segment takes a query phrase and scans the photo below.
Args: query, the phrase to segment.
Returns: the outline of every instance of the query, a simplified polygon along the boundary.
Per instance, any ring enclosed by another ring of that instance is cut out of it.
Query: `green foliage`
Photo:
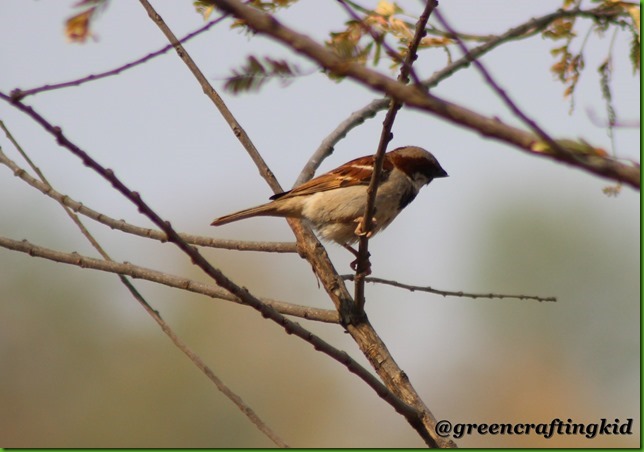
[[[635,73],[640,70],[640,57],[641,53],[640,38],[639,34],[635,33],[632,34],[632,38],[630,46],[630,58],[633,68],[633,72]]]
[[[253,56],[249,56],[246,63],[238,70],[233,70],[233,75],[228,78],[224,86],[227,91],[237,94],[247,91],[255,91],[272,79],[278,78],[283,84],[287,84],[296,76],[302,75],[298,67],[284,60],[276,60],[269,57],[264,57],[262,62]]]
[[[600,84],[602,95],[606,103],[609,131],[616,124],[616,115],[612,100],[612,96],[610,84],[612,73],[612,63],[610,58],[608,58],[599,66],[598,71],[600,75]]]

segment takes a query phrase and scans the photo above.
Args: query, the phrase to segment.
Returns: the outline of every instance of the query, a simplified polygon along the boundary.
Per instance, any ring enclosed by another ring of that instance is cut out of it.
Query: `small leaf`
[[[612,197],[616,197],[620,194],[622,186],[621,184],[617,184],[612,186],[607,186],[602,189],[602,192],[607,196]]]
[[[639,35],[634,35],[630,44],[630,52],[629,56],[633,67],[633,72],[636,73],[640,68],[641,49]]]
[[[202,16],[204,20],[207,20],[215,9],[215,3],[211,0],[195,0],[193,4],[197,12]]]
[[[384,0],[380,0],[376,6],[375,13],[381,16],[388,17],[393,16],[396,12],[396,5]]]
[[[625,6],[628,13],[632,18],[634,27],[638,34],[638,40],[639,42],[640,24],[640,9],[639,5],[631,4],[626,2],[622,2]]]
[[[93,7],[68,19],[65,24],[65,34],[69,42],[79,43],[83,43],[91,36],[90,29],[90,21],[96,7]]]
[[[108,0],[82,0],[73,5],[77,8],[84,8],[84,10],[66,20],[64,32],[68,41],[74,43],[84,43],[89,37],[93,37],[91,30],[92,21],[94,20],[98,12],[106,7],[108,3]]]
[[[435,47],[443,47],[448,45],[453,44],[454,41],[450,38],[444,37],[426,37],[421,39],[419,46],[424,48]]]
[[[266,56],[263,63],[253,56],[249,56],[245,65],[239,70],[233,70],[233,75],[227,79],[223,89],[236,94],[246,91],[258,90],[266,83],[272,79],[279,78],[284,85],[292,78],[301,74],[298,68],[284,60],[276,60]]]

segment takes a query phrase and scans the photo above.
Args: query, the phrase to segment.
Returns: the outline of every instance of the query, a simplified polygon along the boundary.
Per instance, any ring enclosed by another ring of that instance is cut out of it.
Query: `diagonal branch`
[[[62,193],[58,192],[50,186],[34,178],[5,155],[0,147],[0,163],[6,166],[19,178],[45,195],[63,204],[72,210],[109,227],[127,233],[164,242],[168,241],[167,237],[163,232],[153,229],[138,226],[127,223],[123,220],[118,220],[92,209]],[[179,235],[188,243],[200,246],[242,251],[253,251],[287,253],[293,253],[297,252],[295,243],[285,242],[268,242],[246,241],[217,239],[210,237],[183,233]]]
[[[141,5],[144,7],[149,16],[166,37],[179,56],[184,62],[200,84],[207,97],[212,101],[250,155],[253,160],[260,170],[260,173],[275,193],[283,191],[281,187],[245,131],[237,121],[225,104],[223,100],[208,81],[206,77],[183,47],[181,43],[167,25],[161,17],[147,0],[140,0]]]
[[[549,134],[532,119],[527,116],[516,104],[509,96],[496,82],[479,59],[471,58],[472,62],[481,73],[488,84],[497,94],[501,98],[508,108],[543,140],[549,146],[551,151],[561,154],[567,153]],[[466,58],[469,53],[467,47],[451,26],[447,23],[442,14],[438,11],[436,15],[438,20],[449,33],[453,35],[459,47]],[[572,158],[576,158],[575,154],[570,154]]]
[[[538,137],[532,133],[503,123],[496,118],[488,117],[430,94],[414,86],[407,86],[380,73],[355,63],[346,61],[308,37],[283,25],[273,17],[231,0],[216,0],[217,4],[237,17],[245,20],[247,24],[257,32],[268,35],[310,58],[337,75],[349,77],[377,91],[385,93],[400,102],[476,131],[483,135],[502,141],[530,154],[553,159],[606,178],[625,183],[636,189],[640,188],[640,169],[620,162],[612,158],[595,155],[578,155],[565,148],[565,153],[555,148],[543,149]]]
[[[235,297],[225,290],[215,285],[201,282],[184,277],[174,275],[126,262],[118,262],[111,260],[102,260],[81,255],[75,252],[67,253],[34,245],[25,240],[17,241],[6,238],[0,238],[0,246],[9,249],[26,253],[32,256],[44,258],[52,261],[120,275],[126,275],[131,277],[206,296],[211,298],[229,301],[240,304],[244,304],[239,298]],[[260,300],[282,314],[325,323],[339,323],[339,317],[337,311],[310,307],[289,303],[283,301],[265,298]]]
[[[193,60],[158,13],[154,9],[147,0],[139,0],[150,17],[173,45],[179,56],[193,74],[200,85],[204,93],[213,103],[227,122],[233,132],[247,152],[257,167],[261,175],[276,194],[283,191],[280,185],[272,172],[261,156],[250,138]],[[351,323],[351,297],[345,286],[343,281],[336,272],[326,252],[311,230],[300,221],[293,219],[286,219],[297,238],[298,252],[310,262],[314,272],[321,282],[327,293],[338,310],[344,323]]]

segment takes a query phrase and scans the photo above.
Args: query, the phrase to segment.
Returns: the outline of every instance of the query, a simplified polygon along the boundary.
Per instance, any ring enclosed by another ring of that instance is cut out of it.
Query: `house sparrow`
[[[337,242],[357,256],[357,251],[350,247],[362,234],[362,221],[367,201],[367,191],[373,170],[374,156],[370,155],[352,160],[289,191],[271,196],[271,202],[224,216],[213,221],[210,225],[217,226],[243,219],[258,216],[292,217],[306,220],[318,233],[323,239]],[[420,147],[406,145],[385,154],[382,173],[376,196],[373,222],[369,237],[387,227],[393,220],[416,196],[421,188],[429,183],[434,179],[448,176],[433,155]]]

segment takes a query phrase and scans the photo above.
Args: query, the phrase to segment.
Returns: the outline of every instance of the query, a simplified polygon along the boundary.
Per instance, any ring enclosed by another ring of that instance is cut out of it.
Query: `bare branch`
[[[18,177],[47,196],[61,203],[74,211],[116,230],[146,238],[157,240],[163,242],[167,242],[167,237],[162,231],[136,226],[128,223],[123,220],[117,220],[90,208],[66,195],[60,193],[47,184],[39,181],[31,176],[5,155],[0,147],[0,164],[6,165]],[[188,243],[199,246],[244,251],[252,251],[286,253],[297,253],[296,243],[286,242],[269,242],[247,241],[217,239],[205,236],[182,233],[179,235]]]
[[[173,44],[169,44],[157,51],[151,53],[141,58],[111,70],[97,74],[93,74],[74,80],[57,84],[45,85],[40,87],[24,90],[17,88],[11,92],[11,96],[18,100],[24,99],[25,97],[43,92],[75,86],[81,85],[85,83],[120,74],[122,72],[142,64],[152,59],[165,53],[169,50],[173,48]],[[210,21],[202,27],[188,34],[178,41],[184,43],[204,32],[208,30],[228,16],[225,14],[220,17]]]
[[[237,121],[216,91],[209,82],[191,57],[185,50],[180,42],[161,17],[147,0],[140,0],[141,5],[143,6],[150,17],[163,33],[200,84],[204,93],[212,101],[249,154],[259,169],[262,176],[267,182],[271,188],[276,193],[283,191],[272,172],[268,167],[245,131]]]
[[[191,279],[162,272],[130,263],[104,260],[84,256],[77,253],[67,253],[34,245],[25,240],[17,241],[6,238],[0,238],[0,246],[57,262],[131,277],[152,282],[174,288],[207,296],[214,299],[220,299],[240,304],[244,304],[239,298],[235,297],[225,290],[215,285],[204,283]],[[267,298],[260,298],[263,302],[282,314],[327,323],[339,323],[339,316],[336,311],[305,306]]]
[[[367,119],[375,117],[378,112],[385,109],[390,103],[390,99],[385,98],[372,101],[366,106],[357,111],[353,112],[348,118],[343,121],[322,141],[317,149],[304,166],[294,185],[297,186],[307,181],[312,178],[315,172],[322,162],[326,158],[333,152],[335,145],[347,135],[350,130],[360,125]]]
[[[288,444],[283,441],[255,412],[249,405],[244,402],[242,398],[232,391],[212,370],[209,366],[180,339],[158,315],[158,314],[145,303],[146,310],[157,322],[164,332],[181,351],[206,375],[208,379],[214,383],[218,390],[234,403],[237,407],[259,430],[277,446],[283,448],[289,448]]]
[[[388,285],[400,288],[406,289],[412,292],[417,291],[432,293],[445,297],[449,296],[470,298],[475,299],[481,298],[494,299],[508,299],[533,300],[541,302],[557,302],[557,297],[546,297],[520,294],[516,295],[493,293],[474,293],[459,291],[451,291],[435,289],[429,286],[420,286],[407,284],[385,279],[369,276],[364,278],[365,282],[375,283]],[[355,274],[341,275],[344,280],[355,281]]]
[[[271,36],[310,58],[334,73],[354,79],[378,91],[383,92],[400,102],[476,131],[485,136],[489,136],[512,145],[532,155],[542,156],[566,163],[600,176],[630,185],[636,189],[640,189],[640,169],[621,163],[612,158],[594,155],[579,156],[569,152],[557,152],[557,148],[545,149],[534,134],[503,123],[496,118],[490,118],[432,95],[414,86],[408,86],[365,67],[342,59],[305,35],[298,33],[283,25],[273,17],[231,0],[216,0],[217,4],[237,17],[242,18],[256,31]]]

